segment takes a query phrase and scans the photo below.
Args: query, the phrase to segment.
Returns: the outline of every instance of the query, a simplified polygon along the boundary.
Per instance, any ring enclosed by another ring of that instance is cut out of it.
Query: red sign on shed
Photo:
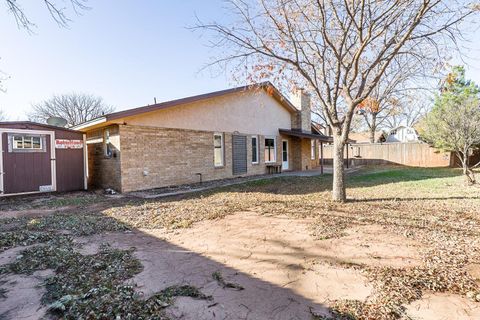
[[[83,141],[81,140],[76,140],[60,139],[56,139],[55,142],[55,148],[58,149],[82,149],[83,147]]]

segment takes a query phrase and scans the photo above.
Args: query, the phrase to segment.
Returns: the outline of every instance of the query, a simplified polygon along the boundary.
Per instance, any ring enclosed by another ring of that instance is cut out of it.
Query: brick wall
[[[299,171],[303,170],[312,169],[319,167],[320,163],[319,158],[319,142],[317,141],[315,145],[315,156],[313,160],[311,157],[311,140],[309,139],[294,138],[293,141],[292,153],[293,165],[293,170]]]
[[[120,160],[120,139],[118,126],[112,126],[93,131],[87,133],[88,161],[88,170],[89,174],[88,179],[88,187],[96,189],[97,188],[111,188],[117,191],[121,191]],[[112,152],[112,157],[107,157],[105,153],[105,148],[103,136],[105,128],[110,130],[110,144]]]
[[[311,96],[306,92],[302,89],[298,89],[297,91],[293,93],[290,99],[292,103],[299,111],[299,112],[296,116],[292,117],[292,128],[301,129],[302,131],[311,132]]]
[[[119,125],[121,152],[121,191],[126,192],[175,185],[194,183],[199,181],[199,172],[204,181],[228,178],[234,177],[232,171],[232,133],[224,133],[224,166],[220,168],[214,167],[213,132],[140,126]],[[251,164],[252,151],[250,134],[247,134],[247,175],[265,174],[266,170],[264,162],[264,137],[258,134],[259,150],[259,164]],[[277,163],[281,163],[281,138],[277,136]]]

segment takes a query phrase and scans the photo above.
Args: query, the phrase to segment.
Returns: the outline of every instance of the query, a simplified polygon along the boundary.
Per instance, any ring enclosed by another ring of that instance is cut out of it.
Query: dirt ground
[[[194,285],[213,297],[214,305],[209,301],[197,301],[190,298],[180,298],[167,312],[175,318],[188,319],[309,319],[314,315],[329,315],[328,307],[334,300],[343,299],[368,300],[373,288],[359,270],[342,266],[362,264],[399,268],[420,265],[422,245],[415,241],[403,238],[377,225],[349,228],[346,236],[338,239],[316,240],[309,234],[308,229],[311,219],[292,219],[286,216],[265,217],[254,212],[240,212],[221,220],[201,222],[188,229],[177,231],[168,231],[164,229],[148,229],[125,233],[106,233],[75,239],[83,245],[81,252],[86,255],[96,253],[101,243],[108,242],[121,249],[134,247],[136,256],[144,266],[144,270],[131,280],[146,297],[174,284],[185,283]],[[10,310],[10,319],[38,319],[44,314],[46,308],[39,303],[43,292],[39,284],[50,272],[43,271],[27,276],[14,275],[6,278],[5,286],[10,286],[8,298],[1,303],[3,311]],[[415,319],[480,319],[480,305],[458,295],[444,294],[429,294],[407,307],[408,315]],[[240,285],[244,290],[223,288],[212,277],[213,272],[219,272],[230,282]],[[2,265],[18,255],[19,247],[3,252],[0,258]]]
[[[159,292],[173,286],[188,285],[199,289],[209,300],[180,296],[162,309],[169,319],[374,319],[377,318],[354,313],[365,306],[388,304],[387,300],[378,300],[390,282],[405,281],[403,272],[420,272],[433,249],[421,234],[426,227],[420,229],[402,228],[392,224],[383,211],[380,218],[350,216],[349,220],[360,219],[354,223],[328,223],[327,228],[340,231],[337,236],[323,238],[312,232],[319,224],[318,216],[305,215],[299,216],[276,212],[265,214],[265,209],[256,202],[247,210],[233,211],[222,217],[189,223],[187,228],[174,229],[162,227],[146,228],[139,226],[125,230],[113,228],[95,232],[76,233],[73,226],[69,232],[62,229],[61,233],[71,235],[79,253],[85,256],[99,254],[102,244],[108,243],[114,248],[124,250],[134,248],[133,256],[141,262],[142,270],[123,282],[133,285],[143,301],[153,297]],[[433,286],[431,290],[422,287],[419,295],[402,304],[401,318],[424,320],[480,319],[480,305],[466,289],[445,287],[440,289]],[[46,291],[42,284],[53,272],[52,268],[27,274],[0,274],[0,288],[5,289],[4,298],[0,293],[0,319],[38,319],[45,315],[48,307],[41,300]],[[6,249],[0,253],[0,267],[22,259],[23,250],[39,245],[26,243]],[[480,263],[476,255],[462,262],[461,272],[480,285]],[[38,215],[45,218],[57,211],[47,208]],[[391,208],[391,203],[382,203],[381,207],[368,207],[380,211]],[[354,303],[356,307],[345,310],[339,303]],[[387,280],[377,281],[380,272],[387,272]],[[416,289],[421,285],[408,283],[405,290]],[[14,228],[15,221],[4,225],[4,231]],[[405,226],[409,223],[406,212],[400,219]],[[196,201],[199,206],[203,198],[196,200],[189,198],[177,201]],[[477,224],[471,220],[468,225],[476,230]],[[406,210],[401,203],[396,203],[402,213]],[[332,221],[340,221],[337,216],[331,214]],[[442,222],[451,220],[442,214]],[[33,213],[25,210],[29,220]],[[348,211],[352,203],[341,210]],[[123,202],[117,209],[126,208]],[[478,246],[478,242],[471,242],[471,246]],[[93,201],[92,206],[98,206],[98,201]],[[360,203],[355,208],[365,209]],[[249,195],[243,194],[245,200]],[[421,274],[417,278],[425,277]]]
[[[168,311],[178,319],[309,319],[314,315],[329,315],[328,307],[337,299],[368,300],[372,292],[372,287],[360,271],[343,266],[362,264],[374,266],[390,266],[395,268],[412,267],[420,264],[422,245],[415,241],[403,238],[377,225],[351,228],[346,231],[348,235],[339,239],[315,240],[308,232],[309,219],[292,219],[285,216],[267,217],[254,212],[240,212],[221,220],[202,222],[189,229],[171,232],[155,229],[145,229],[129,235],[121,234],[99,235],[81,240],[87,244],[89,253],[95,252],[95,244],[107,241],[124,248],[134,245],[136,254],[145,266],[145,270],[132,279],[143,293],[148,296],[175,283],[189,283],[198,286],[204,293],[212,295],[216,304],[212,306],[207,302],[192,303],[192,299],[181,299]],[[414,319],[480,319],[480,305],[458,295],[430,294],[410,306],[406,314]],[[240,285],[245,289],[240,291],[219,287],[210,275],[218,270],[230,281]]]

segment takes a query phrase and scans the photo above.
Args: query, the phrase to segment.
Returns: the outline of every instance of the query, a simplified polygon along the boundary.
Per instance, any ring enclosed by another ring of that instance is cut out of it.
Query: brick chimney
[[[307,132],[311,133],[311,99],[310,95],[302,88],[298,89],[292,94],[290,99],[292,103],[300,112],[292,119],[292,129],[300,129]]]

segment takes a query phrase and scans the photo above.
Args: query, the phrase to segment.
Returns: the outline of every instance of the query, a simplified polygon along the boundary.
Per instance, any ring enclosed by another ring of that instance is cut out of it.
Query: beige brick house
[[[311,127],[310,96],[299,90],[289,102],[271,83],[235,88],[112,113],[79,125],[74,128],[86,133],[88,149],[88,178],[90,187],[109,188],[124,192],[242,176],[264,174],[275,169],[290,170],[307,170],[320,166],[321,143],[331,140]]]

